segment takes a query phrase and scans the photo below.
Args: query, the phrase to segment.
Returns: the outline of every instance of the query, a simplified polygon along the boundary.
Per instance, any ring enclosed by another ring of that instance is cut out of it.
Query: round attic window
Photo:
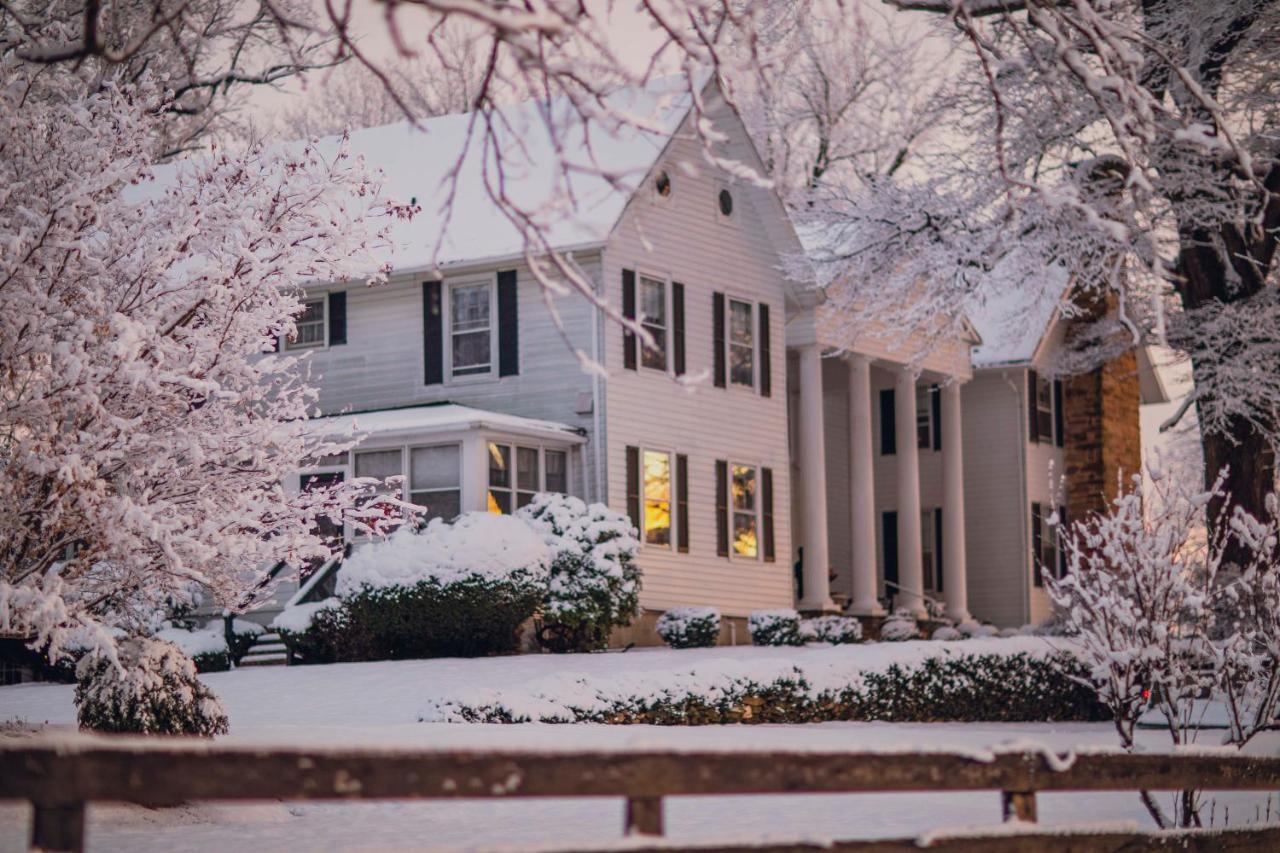
[[[721,189],[718,195],[718,204],[720,213],[726,217],[731,216],[733,211],[733,199],[732,195],[728,189]]]
[[[665,170],[658,173],[655,180],[655,188],[659,196],[665,198],[670,196],[672,191],[671,181],[668,173]]]

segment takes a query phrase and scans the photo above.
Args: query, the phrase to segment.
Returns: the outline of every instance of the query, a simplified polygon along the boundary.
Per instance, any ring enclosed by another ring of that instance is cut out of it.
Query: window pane
[[[924,389],[918,389],[916,398],[917,440],[918,447],[928,449],[931,445],[931,414],[932,400],[929,392]]]
[[[753,328],[752,305],[748,303],[730,300],[730,342],[742,345],[753,346]]]
[[[517,452],[517,488],[527,491],[536,492],[540,489],[539,464],[539,451],[535,448],[518,447]]]
[[[734,344],[729,347],[730,371],[730,379],[734,385],[753,386],[754,379],[753,374],[753,348]]]
[[[646,451],[644,455],[644,482],[643,486],[645,499],[644,520],[644,541],[648,544],[663,546],[669,545],[671,521],[670,510],[671,484],[670,457],[667,453]]]
[[[509,489],[511,485],[510,469],[511,455],[511,450],[510,446],[488,443],[489,467],[489,486]]]
[[[521,508],[532,503],[536,493],[532,492],[517,492],[517,497],[516,504],[517,508]]]
[[[400,449],[394,450],[356,452],[355,457],[355,477],[371,477],[380,480],[384,480],[388,477],[401,475],[402,455]],[[386,494],[389,490],[386,486],[379,486],[378,491]]]
[[[452,362],[454,375],[462,375],[469,373],[486,372],[490,364],[490,350],[491,338],[489,330],[478,332],[471,332],[453,335]]]
[[[563,451],[557,451],[547,450],[545,454],[545,490],[554,493],[568,493],[567,453]]]
[[[735,512],[733,518],[734,527],[733,546],[735,555],[754,558],[758,556],[758,546],[756,526],[756,517],[754,513],[747,514]]]
[[[642,277],[641,281],[640,320],[647,325],[666,327],[666,314],[665,283]]]
[[[455,444],[429,447],[413,448],[410,452],[410,488],[414,490],[457,488],[460,483],[460,448]]]
[[[451,290],[452,318],[452,327],[455,332],[488,328],[490,316],[490,288],[488,283],[456,287]]]
[[[752,466],[732,465],[732,492],[733,508],[737,510],[754,512],[755,507],[756,471]]]
[[[930,590],[936,589],[934,570],[935,565],[934,550],[936,540],[934,528],[934,514],[932,510],[922,510],[920,523],[921,536],[922,574],[925,589]]]
[[[324,334],[323,323],[309,323],[305,324],[299,323],[297,327],[296,339],[292,342],[296,346],[300,346],[320,344],[324,343]]]
[[[666,370],[666,334],[664,329],[646,324],[645,329],[650,333],[654,340],[654,347],[644,346],[642,354],[642,364],[646,367],[661,370]]]
[[[426,508],[426,512],[419,516],[424,523],[433,519],[438,518],[450,521],[461,513],[460,490],[449,490],[411,493],[411,502]]]
[[[511,511],[511,493],[508,491],[498,491],[490,489],[488,493],[487,508],[490,513],[497,514],[509,514]]]
[[[645,500],[645,543],[653,545],[666,546],[670,544],[670,531],[671,523],[669,502]]]

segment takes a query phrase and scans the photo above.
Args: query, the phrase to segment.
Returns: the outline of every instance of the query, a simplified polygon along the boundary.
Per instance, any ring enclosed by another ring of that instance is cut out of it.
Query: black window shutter
[[[1041,527],[1042,511],[1041,503],[1033,502],[1031,506],[1032,552],[1034,586],[1043,587],[1042,562],[1042,531]]]
[[[774,520],[773,470],[766,467],[761,469],[762,482],[761,487],[763,538],[763,559],[767,562],[775,562],[776,555]]]
[[[519,354],[518,291],[517,274],[515,270],[498,271],[498,322],[499,344],[499,376],[519,375]]]
[[[442,305],[442,283],[438,281],[428,281],[423,283],[424,361],[424,381],[426,385],[439,384],[443,382],[443,328]]]
[[[727,557],[729,553],[728,534],[728,464],[726,460],[715,460],[716,491],[716,520],[717,528],[716,535],[718,556]]]
[[[686,374],[686,361],[684,285],[673,281],[672,286],[672,310],[673,366],[675,375],[680,376]]]
[[[932,449],[936,451],[941,450],[942,435],[941,428],[941,389],[936,385],[931,387],[930,392],[931,407]]]
[[[935,551],[934,563],[936,570],[935,588],[939,593],[944,590],[943,553],[943,509],[939,507],[934,509]]]
[[[770,314],[768,305],[761,302],[759,306],[760,374],[760,392],[763,397],[771,397],[771,353],[770,330]]]
[[[1038,378],[1035,370],[1027,370],[1027,389],[1029,420],[1029,439],[1033,442],[1039,442],[1037,400],[1037,390]]]
[[[683,454],[677,454],[676,461],[677,547],[679,553],[689,553],[690,530],[688,504],[688,456]]]
[[[1068,519],[1066,506],[1058,506],[1057,544],[1057,557],[1058,561],[1057,576],[1060,579],[1066,576],[1068,564],[1067,554],[1065,546],[1065,539],[1068,529]]]
[[[1063,384],[1061,379],[1053,379],[1053,398],[1055,439],[1057,447],[1063,447],[1065,443],[1063,400]]]
[[[896,430],[895,389],[880,389],[880,442],[882,455],[892,455],[896,453]]]
[[[635,271],[623,269],[622,273],[623,307],[623,317],[633,321],[636,317],[636,292]],[[636,337],[633,332],[624,330],[623,338],[624,350],[624,369],[637,370],[637,344]]]
[[[884,567],[884,577],[886,584],[896,584],[898,580],[898,544],[897,511],[885,511],[882,516],[882,532]],[[887,594],[891,596],[896,595],[898,591],[895,586],[887,588]]]
[[[640,491],[640,467],[639,448],[634,446],[626,446],[626,491],[627,513],[632,525],[643,533],[641,526]]]
[[[347,295],[345,291],[337,291],[328,294],[328,342],[329,346],[338,345],[343,345],[347,343]]]
[[[725,334],[726,314],[725,295],[720,292],[713,292],[713,373],[714,387],[726,388],[726,349]]]

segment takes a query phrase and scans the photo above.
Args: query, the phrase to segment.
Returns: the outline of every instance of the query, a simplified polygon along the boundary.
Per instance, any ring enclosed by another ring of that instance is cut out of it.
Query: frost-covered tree
[[[1260,517],[1275,476],[1272,448],[1280,438],[1276,415],[1280,400],[1276,250],[1280,232],[1280,60],[1280,6],[1270,0],[1077,0],[889,0],[900,9],[933,11],[950,25],[969,58],[952,76],[960,105],[953,154],[913,181],[885,182],[857,194],[834,193],[819,222],[832,238],[819,264],[825,278],[852,282],[844,301],[900,331],[907,324],[929,335],[955,331],[944,319],[960,317],[981,282],[1005,261],[999,288],[1041,286],[1048,266],[1063,266],[1081,290],[1091,289],[1111,303],[1110,329],[1092,339],[1095,360],[1149,340],[1166,340],[1191,358],[1196,384],[1183,409],[1195,406],[1203,432],[1207,487],[1224,467],[1231,472],[1210,514],[1217,521],[1228,501]]]
[[[311,280],[357,280],[378,276],[376,224],[385,213],[377,187],[340,148],[324,154],[309,146],[233,154],[216,147],[210,156],[155,171],[156,141],[169,99],[145,77],[136,84],[107,78],[88,96],[73,73],[5,57],[0,68],[0,507],[0,630],[29,634],[55,658],[71,646],[113,654],[115,633],[151,628],[156,610],[190,604],[199,588],[221,605],[236,607],[266,565],[328,553],[314,528],[318,514],[341,514],[346,494],[323,488],[292,497],[281,488],[284,475],[335,446],[303,431],[314,397],[299,358],[271,353],[278,336],[292,334],[302,283]]]
[[[1206,509],[1220,495],[1225,474],[1208,491],[1184,477],[1170,476],[1150,465],[1145,500],[1140,474],[1114,500],[1110,511],[1073,524],[1062,536],[1070,567],[1063,578],[1047,580],[1047,589],[1101,702],[1110,709],[1121,744],[1131,750],[1138,719],[1151,708],[1159,712],[1174,746],[1194,744],[1208,708],[1219,707],[1229,723],[1223,743],[1241,748],[1274,720],[1280,695],[1280,566],[1277,559],[1280,525],[1274,493],[1266,501],[1267,514],[1259,520],[1235,507],[1230,523],[1207,528]],[[1199,825],[1200,800],[1196,791],[1183,791],[1175,800],[1173,815],[1166,815],[1153,795],[1144,792],[1143,801],[1159,825]],[[1243,566],[1230,554],[1247,556]]]

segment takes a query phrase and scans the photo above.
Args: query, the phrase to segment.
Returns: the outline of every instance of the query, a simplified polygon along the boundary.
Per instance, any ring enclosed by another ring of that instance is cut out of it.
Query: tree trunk
[[[1266,517],[1265,497],[1272,490],[1275,477],[1275,456],[1267,439],[1247,422],[1239,418],[1231,420],[1228,434],[1201,432],[1201,441],[1205,464],[1204,474],[1206,487],[1212,486],[1220,471],[1226,466],[1228,472],[1223,485],[1225,496],[1210,503],[1208,510],[1208,521],[1212,528],[1227,517],[1232,507],[1239,507],[1257,518]],[[1228,558],[1234,560],[1234,554],[1229,551]]]

